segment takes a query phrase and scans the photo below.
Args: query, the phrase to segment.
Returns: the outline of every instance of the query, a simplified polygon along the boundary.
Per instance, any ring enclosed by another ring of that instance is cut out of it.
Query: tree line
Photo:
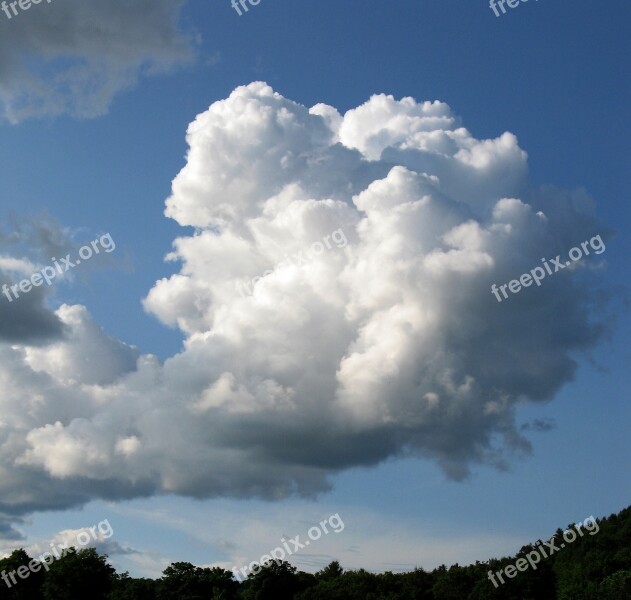
[[[419,568],[407,573],[372,573],[362,569],[345,571],[336,560],[315,574],[299,571],[288,562],[280,561],[268,565],[242,582],[237,581],[231,572],[218,567],[202,568],[186,562],[173,562],[157,580],[130,577],[128,573],[117,573],[105,556],[90,548],[71,552],[49,564],[47,569],[35,569],[33,559],[22,549],[14,550],[10,556],[0,560],[0,600],[631,600],[631,505],[618,514],[596,520],[599,527],[597,535],[582,536],[530,568],[504,579],[504,584],[494,586],[488,574],[513,565],[533,551],[541,541],[523,546],[515,556],[498,558],[465,566],[441,566],[431,571]],[[559,528],[552,538],[559,547],[563,540],[563,531]],[[29,568],[28,576],[23,579],[15,575],[21,566],[23,577]]]

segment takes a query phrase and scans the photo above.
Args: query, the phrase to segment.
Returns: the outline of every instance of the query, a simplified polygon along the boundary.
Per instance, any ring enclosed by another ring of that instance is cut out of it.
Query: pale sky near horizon
[[[486,0],[347,0],[263,0],[240,16],[229,1],[110,0],[54,0],[0,19],[0,285],[13,285],[108,233],[116,246],[10,302],[0,293],[0,554],[22,546],[33,553],[107,519],[115,533],[99,545],[119,571],[156,578],[171,561],[239,568],[336,513],[345,524],[288,559],[311,573],[337,559],[344,568],[402,571],[513,554],[526,542],[551,535],[560,526],[617,512],[630,504],[629,314],[630,60],[631,7],[623,0],[601,4],[595,0],[522,2],[497,18]],[[602,248],[498,302],[490,290],[568,252],[599,235]],[[253,294],[239,294],[237,284],[254,280]]]

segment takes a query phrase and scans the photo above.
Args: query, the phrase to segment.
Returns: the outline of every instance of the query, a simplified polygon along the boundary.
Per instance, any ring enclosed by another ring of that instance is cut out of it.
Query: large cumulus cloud
[[[529,443],[516,428],[516,408],[524,401],[547,401],[575,374],[577,354],[593,347],[606,331],[602,290],[591,284],[601,257],[594,256],[499,304],[490,292],[491,283],[502,283],[598,234],[607,239],[607,230],[591,213],[590,198],[583,192],[528,188],[527,156],[510,132],[489,140],[476,140],[446,105],[378,95],[342,116],[332,106],[305,107],[286,99],[261,82],[252,84],[215,103],[189,126],[187,164],[175,179],[165,214],[195,231],[176,240],[168,259],[181,262],[180,273],[157,282],[144,301],[146,309],[166,325],[180,328],[187,335],[183,350],[163,364],[106,336],[82,307],[63,306],[54,313],[66,330],[64,340],[33,348],[25,343],[3,347],[0,374],[12,383],[2,393],[0,512],[14,516],[34,509],[75,505],[94,497],[123,498],[164,492],[203,497],[217,495],[278,497],[327,489],[328,474],[355,465],[371,465],[396,454],[410,453],[436,460],[450,476],[461,479],[475,462],[505,467],[512,452],[528,452]],[[239,284],[255,280],[250,293],[239,293]]]
[[[49,0],[24,11],[16,7],[18,14],[0,12],[0,105],[4,118],[13,122],[36,116],[54,116],[66,113],[79,117],[94,117],[105,113],[115,95],[134,84],[140,75],[165,71],[191,58],[191,39],[179,31],[177,21],[184,0]]]

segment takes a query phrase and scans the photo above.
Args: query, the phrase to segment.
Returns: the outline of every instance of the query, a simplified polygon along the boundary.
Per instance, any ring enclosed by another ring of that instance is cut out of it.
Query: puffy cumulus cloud
[[[85,308],[81,306],[69,306],[63,305],[57,312],[58,319],[72,332],[69,337],[38,348],[26,348],[25,361],[35,372],[44,372],[65,383],[79,381],[85,384],[108,384],[116,380],[122,373],[134,370],[136,365],[137,352],[121,342],[103,334],[102,330],[90,320]]]
[[[48,0],[25,11],[17,8],[17,16],[8,8],[10,18],[0,12],[0,98],[4,118],[14,123],[33,116],[69,114],[79,117],[93,117],[105,113],[116,94],[134,85],[141,75],[165,71],[190,59],[192,54],[191,39],[179,31],[177,21],[184,0],[112,0],[104,3],[99,0]]]
[[[188,163],[175,179],[165,213],[183,225],[194,225],[195,233],[177,239],[168,258],[181,264],[180,272],[157,283],[144,300],[147,311],[187,334],[183,351],[163,363],[108,338],[81,307],[62,306],[55,314],[67,330],[64,339],[36,349],[25,344],[3,348],[0,375],[5,383],[2,397],[0,511],[6,514],[77,504],[94,497],[121,498],[160,493],[278,498],[328,489],[327,475],[350,466],[374,464],[393,455],[410,454],[433,458],[451,477],[462,478],[476,462],[505,467],[513,452],[529,452],[529,443],[516,427],[516,409],[523,401],[546,401],[575,374],[577,353],[593,348],[605,331],[602,296],[596,304],[591,278],[601,257],[593,256],[500,304],[490,292],[490,284],[505,282],[587,239],[608,233],[592,214],[586,193],[528,189],[526,155],[509,132],[489,141],[473,138],[446,105],[378,95],[344,115],[323,104],[309,109],[285,98],[263,83],[254,83],[215,103],[188,127]]]

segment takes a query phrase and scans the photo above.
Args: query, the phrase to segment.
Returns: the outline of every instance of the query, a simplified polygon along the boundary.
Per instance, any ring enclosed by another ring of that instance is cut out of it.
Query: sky
[[[402,571],[513,554],[525,543],[551,535],[558,526],[619,512],[631,499],[628,381],[629,363],[629,188],[631,184],[629,46],[631,8],[626,0],[530,0],[496,15],[486,0],[263,0],[238,14],[229,1],[52,0],[0,18],[0,283],[7,291],[0,299],[0,554],[21,546],[33,554],[105,521],[97,547],[134,576],[157,577],[173,560],[238,569],[335,515],[343,525],[287,558],[311,573],[338,559],[344,568]]]

